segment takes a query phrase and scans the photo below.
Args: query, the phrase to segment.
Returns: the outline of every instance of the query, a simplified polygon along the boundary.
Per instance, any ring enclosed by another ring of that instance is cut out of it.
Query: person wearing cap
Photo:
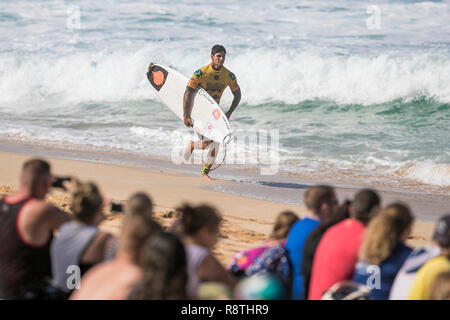
[[[438,244],[441,249],[440,255],[430,260],[419,270],[415,279],[408,297],[408,300],[425,300],[430,299],[431,288],[437,276],[442,273],[450,271],[450,214],[440,217],[433,236],[433,240]]]
[[[193,127],[193,122],[191,118],[191,113],[196,90],[199,87],[203,88],[218,104],[225,89],[229,86],[234,97],[233,101],[230,108],[226,113],[228,120],[240,101],[241,95],[240,87],[237,82],[236,76],[223,65],[225,60],[226,50],[222,45],[214,45],[211,50],[211,63],[195,71],[193,75],[187,84],[183,100],[183,104],[184,122],[187,127]],[[219,143],[208,139],[199,134],[200,142],[189,141],[184,154],[185,161],[188,161],[194,149],[205,149],[209,147],[210,149],[202,171],[202,178],[211,179],[208,174],[215,160],[219,147]]]

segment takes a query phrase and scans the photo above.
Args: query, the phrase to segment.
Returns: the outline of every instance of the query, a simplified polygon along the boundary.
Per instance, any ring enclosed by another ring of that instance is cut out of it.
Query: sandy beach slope
[[[213,205],[219,209],[224,218],[224,222],[221,231],[221,239],[215,250],[221,262],[226,265],[234,254],[243,249],[260,244],[269,234],[276,215],[283,210],[292,210],[300,216],[304,215],[306,211],[303,206],[279,203],[250,198],[208,190],[200,187],[206,184],[231,184],[224,181],[205,182],[199,178],[171,171],[151,170],[129,165],[118,165],[81,161],[51,158],[47,158],[51,163],[53,173],[57,175],[73,174],[84,180],[93,180],[98,184],[105,195],[117,200],[126,200],[134,191],[144,191],[150,193],[155,205],[155,216],[158,221],[165,226],[169,226],[175,218],[174,209],[183,202],[187,201],[193,204],[207,203]],[[19,154],[0,152],[0,196],[17,190],[19,173],[23,162],[32,156]],[[435,223],[416,221],[408,243],[415,247],[432,242],[431,238]],[[69,212],[69,195],[61,191],[52,190],[47,199]],[[118,235],[122,219],[121,215],[115,215],[109,217],[100,227]]]

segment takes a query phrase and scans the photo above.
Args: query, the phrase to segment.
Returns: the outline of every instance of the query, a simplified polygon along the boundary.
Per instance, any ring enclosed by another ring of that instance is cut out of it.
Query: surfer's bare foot
[[[194,149],[194,142],[190,141],[188,143],[184,152],[184,159],[187,163],[188,162],[191,156]]]
[[[213,181],[215,180],[208,175],[209,174],[203,173],[202,173],[202,179],[209,181]]]

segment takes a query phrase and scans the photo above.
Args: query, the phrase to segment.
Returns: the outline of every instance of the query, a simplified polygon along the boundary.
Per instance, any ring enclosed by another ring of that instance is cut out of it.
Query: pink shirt
[[[314,256],[308,300],[320,300],[324,292],[330,288],[334,284],[343,280],[351,280],[353,276],[355,265],[358,260],[358,253],[365,228],[363,224],[356,220],[352,219],[347,219],[329,228],[325,233],[318,246]]]

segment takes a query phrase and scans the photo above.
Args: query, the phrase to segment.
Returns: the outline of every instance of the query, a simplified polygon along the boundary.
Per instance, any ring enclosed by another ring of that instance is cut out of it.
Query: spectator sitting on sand
[[[48,284],[46,280],[50,280],[51,273],[50,245],[53,235],[53,231],[60,227],[63,223],[71,219],[68,214],[45,201],[45,197],[54,179],[51,174],[49,162],[39,159],[32,159],[25,162],[21,172],[18,192],[13,195],[8,195],[0,200],[0,266],[2,270],[0,283],[3,284],[3,298],[10,299],[43,298],[40,294],[43,287]],[[71,188],[71,183],[65,182],[65,186]]]
[[[273,232],[268,242],[269,247],[265,249],[263,253],[256,257],[254,261],[246,271],[246,275],[263,274],[269,274],[277,277],[283,284],[286,288],[286,292],[290,292],[292,288],[292,270],[287,251],[285,248],[286,239],[290,229],[295,222],[299,219],[297,215],[289,211],[286,211],[279,214],[276,221]]]
[[[188,277],[187,272],[187,264],[185,250],[182,242],[177,236],[172,233],[162,232],[149,237],[144,246],[138,262],[143,274],[142,279],[133,289],[128,298],[142,300],[177,300],[186,299],[186,289]]]
[[[340,222],[345,219],[349,218],[349,209],[351,202],[347,199],[342,205],[329,216],[320,223],[309,235],[306,240],[303,249],[303,256],[301,262],[301,269],[303,281],[303,298],[308,297],[311,273],[314,256],[315,252],[320,241],[325,232],[332,226]]]
[[[308,299],[313,300],[320,300],[324,292],[336,283],[345,280],[351,280],[353,277],[355,265],[358,259],[359,248],[362,242],[365,226],[370,220],[374,211],[380,203],[380,199],[373,190],[365,189],[358,192],[354,202],[350,209],[350,218],[344,220],[328,229],[323,236],[317,247],[313,262]]]
[[[292,226],[299,218],[296,214],[290,211],[284,211],[279,214],[276,220],[271,234],[268,240],[265,241],[262,246],[241,251],[234,256],[228,268],[233,275],[240,277],[245,276],[245,272],[255,261],[259,257],[268,249],[279,244],[284,247],[285,245],[287,236]]]
[[[81,280],[80,289],[75,289],[70,299],[79,300],[123,300],[128,298],[132,289],[142,278],[143,274],[138,264],[142,248],[146,241],[151,235],[162,231],[162,228],[153,219],[152,211],[153,207],[151,199],[144,193],[135,193],[128,201],[122,226],[118,250],[115,256],[112,260],[98,264],[90,269]]]
[[[412,249],[404,244],[411,232],[412,226],[414,219],[408,207],[402,204],[396,203],[388,206],[370,221],[365,232],[359,253],[359,261],[356,265],[353,280],[357,283],[368,286],[371,291],[368,298],[375,300],[388,300],[391,288],[396,275],[407,258],[412,251]],[[374,274],[373,266],[379,267],[380,274]]]
[[[408,257],[397,274],[391,289],[389,300],[406,300],[411,289],[413,283],[417,274],[417,273],[424,264],[433,258],[439,256],[441,252],[441,248],[437,244],[426,245],[415,249]]]
[[[234,281],[230,275],[211,252],[218,240],[219,232],[219,227],[222,219],[215,209],[207,205],[201,205],[193,208],[189,204],[185,204],[176,210],[182,214],[181,221],[183,232],[183,240],[187,255],[189,281],[187,291],[189,300],[197,298],[197,291],[200,283],[212,281],[224,283],[231,288],[234,286]]]
[[[67,272],[69,266],[78,266],[82,275],[92,266],[107,259],[108,253],[111,257],[111,249],[114,253],[114,247],[116,239],[110,234],[99,230],[98,226],[104,218],[103,210],[104,206],[103,201],[103,197],[95,183],[90,182],[86,184],[76,180],[76,188],[72,195],[71,206],[71,210],[75,219],[65,223],[60,227],[57,237],[54,238],[51,245],[52,275],[53,275],[52,286],[67,294],[72,291],[67,284],[68,279],[72,274]]]
[[[308,213],[304,218],[298,221],[292,226],[287,239],[286,247],[292,267],[293,278],[291,299],[302,299],[303,295],[302,291],[303,285],[303,280],[301,271],[301,267],[304,243],[311,231],[317,227],[319,223],[331,215],[336,208],[338,203],[334,189],[331,186],[319,185],[306,190],[304,200]]]
[[[450,214],[440,218],[434,232],[433,240],[437,242],[441,249],[440,255],[434,258],[433,258],[420,268],[414,281],[408,297],[409,300],[425,300],[430,298],[430,292],[437,275],[441,273],[450,271]]]

